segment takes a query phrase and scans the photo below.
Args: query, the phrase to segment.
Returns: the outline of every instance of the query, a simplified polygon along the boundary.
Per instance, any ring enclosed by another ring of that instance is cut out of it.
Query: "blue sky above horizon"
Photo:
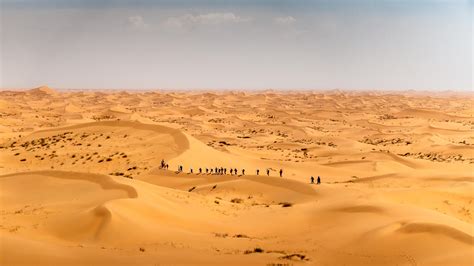
[[[471,90],[473,86],[474,3],[469,0],[313,0],[234,0],[211,1],[207,0],[139,0],[135,1],[115,0],[0,0],[0,85],[4,88],[27,88],[45,84],[57,88],[112,88],[141,89],[154,88],[177,89],[310,89]]]

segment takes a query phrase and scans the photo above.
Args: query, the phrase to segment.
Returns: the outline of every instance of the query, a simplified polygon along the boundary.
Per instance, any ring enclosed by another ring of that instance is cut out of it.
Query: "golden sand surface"
[[[474,265],[473,232],[474,99],[473,94],[397,92],[349,92],[339,91],[277,92],[273,91],[251,92],[58,91],[45,87],[23,91],[0,90],[0,265],[356,265]],[[310,184],[310,176],[321,178],[321,184]],[[226,168],[226,174],[215,174],[215,168]],[[169,169],[160,169],[161,160],[169,165]],[[238,169],[238,174],[230,173],[230,169]],[[183,172],[176,171],[181,164]]]

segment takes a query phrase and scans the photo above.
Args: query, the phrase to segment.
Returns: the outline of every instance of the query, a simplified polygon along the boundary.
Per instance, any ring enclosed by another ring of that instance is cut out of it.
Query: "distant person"
[[[226,175],[227,169],[228,168],[224,168],[224,175]]]
[[[230,174],[233,175],[233,169],[231,167],[230,172]]]
[[[245,175],[245,169],[242,169],[242,175]]]
[[[210,171],[210,174],[213,174],[213,169],[211,167]]]
[[[161,161],[161,167],[159,168],[165,168],[165,162],[163,158]]]
[[[199,168],[199,174],[203,173],[202,172],[202,168]]]
[[[280,176],[281,178],[283,174],[283,170],[281,168],[279,172]]]
[[[310,179],[311,179],[311,184],[314,184],[314,177],[312,175]]]
[[[317,179],[317,184],[321,184],[321,179],[319,175]]]
[[[209,171],[207,167],[206,169],[206,173],[207,175]]]
[[[169,167],[168,163],[167,165],[166,163],[165,168],[168,169]]]
[[[193,173],[193,169],[191,167],[190,169],[190,173],[192,174]]]
[[[256,170],[256,175],[259,175],[259,169]]]
[[[267,174],[268,177],[270,173],[270,170],[268,168],[266,172]]]
[[[235,175],[238,175],[238,172],[236,168],[234,170]]]

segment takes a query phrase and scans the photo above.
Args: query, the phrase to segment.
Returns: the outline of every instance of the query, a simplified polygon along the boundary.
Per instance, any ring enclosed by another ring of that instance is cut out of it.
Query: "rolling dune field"
[[[30,91],[0,91],[0,265],[379,265],[474,265],[474,114],[472,94],[399,92],[245,92],[182,92],[68,91],[40,87]],[[310,176],[321,178],[321,184],[311,184]],[[226,173],[216,174],[215,168],[226,169]],[[167,169],[160,167],[163,159]]]

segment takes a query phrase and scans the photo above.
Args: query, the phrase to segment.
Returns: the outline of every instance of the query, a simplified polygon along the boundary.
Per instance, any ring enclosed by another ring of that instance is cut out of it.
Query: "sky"
[[[285,89],[424,90],[473,90],[474,0],[214,0],[132,0],[0,0],[0,88],[28,88],[47,85],[53,88],[92,89]]]

